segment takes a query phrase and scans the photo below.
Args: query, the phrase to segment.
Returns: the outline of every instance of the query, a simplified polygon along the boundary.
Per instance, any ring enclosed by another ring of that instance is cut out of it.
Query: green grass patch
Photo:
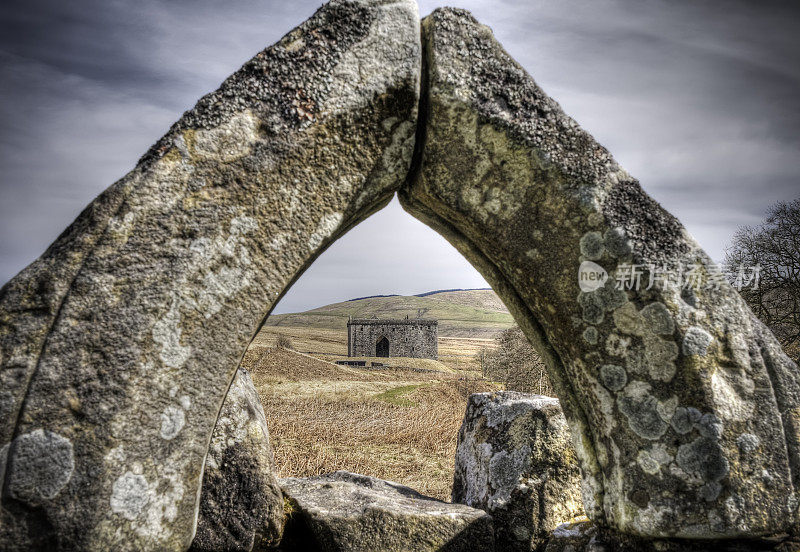
[[[404,406],[408,407],[417,406],[417,404],[404,396],[421,387],[423,384],[417,384],[415,385],[408,385],[391,388],[374,396],[375,399],[399,406]]]

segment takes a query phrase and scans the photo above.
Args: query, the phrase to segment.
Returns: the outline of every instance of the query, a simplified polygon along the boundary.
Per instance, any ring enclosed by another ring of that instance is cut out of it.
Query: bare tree
[[[500,334],[496,339],[496,347],[492,350],[482,350],[477,354],[485,377],[505,384],[506,389],[543,395],[554,396],[553,390],[541,359],[519,327],[515,326]]]
[[[772,330],[789,356],[796,362],[800,361],[800,198],[790,202],[778,202],[768,210],[766,219],[760,225],[740,227],[734,236],[732,244],[726,249],[725,269],[734,284],[742,268],[758,267],[759,279],[740,289],[740,293],[756,315]]]

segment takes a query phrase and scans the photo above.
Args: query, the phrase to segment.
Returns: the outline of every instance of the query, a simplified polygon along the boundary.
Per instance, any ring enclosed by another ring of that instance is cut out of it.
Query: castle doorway
[[[389,343],[388,339],[384,336],[379,339],[376,345],[376,352],[375,357],[382,357],[386,358],[389,357]]]

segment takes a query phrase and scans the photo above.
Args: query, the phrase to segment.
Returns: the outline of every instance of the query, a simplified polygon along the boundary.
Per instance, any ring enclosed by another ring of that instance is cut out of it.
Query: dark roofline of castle
[[[423,325],[427,326],[438,325],[438,320],[432,319],[382,319],[372,318],[370,319],[354,319],[348,320],[348,326],[353,325]]]

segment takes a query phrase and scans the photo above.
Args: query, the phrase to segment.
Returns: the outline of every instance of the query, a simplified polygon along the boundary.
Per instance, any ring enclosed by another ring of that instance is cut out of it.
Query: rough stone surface
[[[0,532],[4,550],[186,550],[193,537],[207,445],[237,364],[260,323],[284,291],[331,242],[387,202],[406,177],[413,150],[420,73],[419,18],[412,0],[334,0],[274,45],[261,52],[182,117],[131,172],[97,198],[38,260],[0,289],[0,448],[6,454]],[[30,454],[38,454],[37,482],[24,475]]]
[[[348,356],[355,357],[372,357],[377,356],[376,351],[379,340],[386,338],[388,345],[388,357],[398,357],[438,359],[438,321],[423,319],[354,319],[348,321]]]
[[[556,398],[510,392],[473,394],[469,399],[464,419],[458,435],[452,501],[487,511],[494,519],[496,550],[530,551],[544,542],[555,527],[583,513],[580,484],[581,479],[566,420]]]
[[[424,496],[409,488],[395,483],[347,472],[340,471],[332,474],[308,478],[287,478],[279,481],[291,508],[282,549],[289,551],[316,550],[323,552],[359,552],[363,551],[408,552],[439,551],[456,552],[493,551],[492,518],[483,511],[459,504],[451,504]]]
[[[796,552],[800,550],[800,542],[791,539],[786,535],[768,539],[707,540],[651,539],[639,538],[614,532],[583,518],[562,524],[554,530],[543,552]]]
[[[283,497],[277,480],[273,474],[275,464],[262,405],[248,372],[240,367],[229,390],[213,432],[205,464],[196,535],[190,549],[195,552],[240,551],[245,552],[266,550],[279,543],[284,523]]]
[[[443,234],[491,283],[543,357],[569,423],[582,469],[585,511],[591,518],[628,533],[658,537],[717,538],[778,533],[797,523],[800,372],[724,278],[715,278],[714,264],[674,217],[661,208],[615,160],[568,116],[496,42],[490,31],[461,9],[439,9],[422,22],[428,93],[424,94],[414,174],[399,196],[404,208]],[[693,289],[663,275],[678,271],[706,278]],[[634,264],[642,267],[641,286],[626,278]]]
[[[612,552],[617,550],[607,545],[606,541],[601,534],[598,526],[584,517],[583,519],[566,522],[555,528],[551,535],[544,552]]]

